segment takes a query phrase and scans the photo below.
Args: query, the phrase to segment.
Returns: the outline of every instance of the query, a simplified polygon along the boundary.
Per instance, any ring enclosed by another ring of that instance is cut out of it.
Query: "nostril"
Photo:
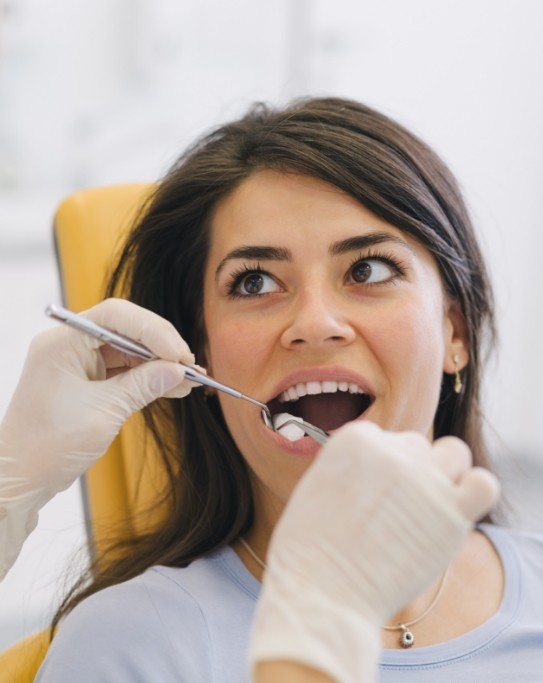
[[[319,316],[321,317],[311,316],[301,311],[297,317],[285,328],[281,335],[281,342],[287,348],[299,348],[309,346],[339,346],[351,343],[356,336],[353,327],[348,321],[341,318],[337,315]]]

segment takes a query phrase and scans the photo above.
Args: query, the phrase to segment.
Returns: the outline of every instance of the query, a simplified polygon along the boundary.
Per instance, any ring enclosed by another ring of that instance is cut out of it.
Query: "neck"
[[[274,529],[284,510],[285,503],[275,496],[254,477],[252,481],[254,508],[254,520],[250,530],[243,536],[246,542],[261,561],[265,564],[269,543]],[[260,564],[237,539],[232,546],[249,571],[257,580],[262,581],[264,570]]]
[[[412,629],[416,637],[416,647],[435,645],[459,637],[482,624],[499,610],[503,589],[503,571],[500,560],[493,546],[484,535],[477,531],[469,537],[453,563],[442,594],[434,609]],[[407,622],[418,616],[432,600],[432,592],[438,588],[435,584],[418,596],[388,622],[390,624]],[[396,636],[393,632],[382,631],[382,641],[385,648],[396,649],[398,645]]]
[[[233,542],[232,546],[236,553],[248,570],[258,581],[262,582],[265,569],[264,568],[270,536],[262,533],[255,533],[254,528],[244,536],[245,544],[238,539]]]

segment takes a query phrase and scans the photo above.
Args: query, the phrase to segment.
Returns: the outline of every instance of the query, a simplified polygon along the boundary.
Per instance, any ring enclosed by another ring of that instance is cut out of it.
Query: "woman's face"
[[[295,414],[331,432],[347,421],[368,419],[391,431],[415,430],[431,437],[443,372],[454,372],[453,356],[457,353],[465,360],[458,314],[446,299],[434,258],[414,239],[374,215],[362,205],[333,186],[314,178],[265,170],[252,175],[218,205],[212,219],[210,251],[204,279],[204,314],[208,340],[207,353],[208,370],[215,378],[269,405],[273,412]],[[307,436],[294,442],[265,428],[258,407],[220,393],[219,400],[231,434],[251,469],[257,503],[269,517],[280,511],[298,479],[318,451],[319,445]]]

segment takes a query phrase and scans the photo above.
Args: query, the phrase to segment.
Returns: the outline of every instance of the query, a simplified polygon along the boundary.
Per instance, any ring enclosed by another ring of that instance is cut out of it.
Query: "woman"
[[[470,467],[467,448],[458,440],[444,438],[431,445],[421,440],[411,461],[406,460],[397,435],[387,434],[368,421],[334,435],[291,497],[274,536],[273,551],[268,554],[269,568],[252,639],[253,680],[259,683],[270,681],[375,681],[381,623],[446,566],[471,527],[470,523],[489,511],[497,499],[497,482],[488,471]],[[97,459],[128,415],[162,395],[184,397],[191,390],[176,359],[191,363],[194,359],[173,327],[158,316],[127,301],[107,300],[85,315],[129,337],[136,336],[162,360],[134,366],[134,359],[74,331],[59,328],[42,333],[33,342],[20,381],[0,429],[0,564],[7,568],[33,527],[40,505],[67,485]],[[367,582],[368,573],[373,574],[372,593],[365,595],[357,587]],[[430,552],[432,561],[422,565],[412,558]],[[398,512],[408,521],[399,535]],[[395,539],[393,558],[388,551],[391,539]],[[317,511],[313,510],[315,497],[322,499]],[[400,437],[402,446],[414,435]],[[372,505],[375,514],[367,515],[367,505]],[[383,540],[379,545],[370,540],[378,536]],[[327,508],[322,505],[324,492],[327,497]],[[412,497],[406,507],[405,495]],[[360,539],[354,548],[352,538]]]
[[[332,438],[298,486],[274,534],[273,551],[269,553],[266,585],[261,598],[250,650],[254,681],[374,681],[381,625],[446,566],[471,527],[470,523],[488,512],[497,500],[497,482],[488,471],[470,467],[469,453],[461,441],[450,437],[438,440],[432,446],[420,436],[416,454],[406,455],[404,447],[413,435],[388,434],[367,422],[345,428]],[[173,327],[155,314],[123,300],[106,300],[84,315],[128,337],[136,336],[162,360],[134,366],[134,359],[72,330],[57,328],[38,335],[32,345],[19,383],[0,429],[0,563],[6,570],[35,524],[38,508],[95,462],[129,414],[161,395],[183,397],[191,390],[177,359],[190,363],[195,361]],[[359,591],[373,574],[371,594]],[[432,562],[419,563],[416,557],[430,554]],[[387,551],[394,539],[393,556]],[[321,499],[315,511],[314,499]]]
[[[221,128],[191,149],[160,185],[128,241],[112,281],[110,293],[128,291],[130,299],[170,320],[211,375],[268,404],[274,414],[296,414],[332,433],[349,421],[372,421],[388,432],[416,431],[428,440],[454,434],[469,444],[476,464],[485,465],[479,399],[482,336],[492,328],[492,304],[484,266],[457,186],[442,162],[422,143],[386,117],[356,103],[332,98],[304,101],[277,113],[258,108],[240,121]],[[171,473],[171,516],[155,534],[137,540],[61,608],[65,618],[38,681],[69,679],[68,652],[84,638],[90,679],[100,678],[103,661],[96,654],[115,632],[117,640],[106,667],[133,667],[143,681],[157,674],[148,661],[161,662],[160,681],[182,674],[189,680],[242,679],[248,633],[270,536],[292,491],[319,449],[309,437],[291,440],[266,430],[253,406],[195,390],[184,400],[149,408],[148,417]],[[528,608],[515,593],[516,578],[528,583],[536,578],[529,568],[541,552],[541,539],[519,538],[486,525],[469,536],[447,572],[433,585],[424,587],[383,626],[382,680],[420,680],[426,668],[436,682],[466,675],[467,650],[491,676],[500,658],[487,647],[519,611],[522,628],[531,628],[536,640],[503,644],[522,651],[522,664],[539,672],[541,587]],[[422,453],[421,438],[402,437],[402,450]],[[512,657],[508,676],[520,667]],[[134,653],[133,641],[147,643]]]
[[[421,441],[411,462],[405,459],[397,435],[386,434],[367,421],[335,435],[298,486],[274,535],[274,551],[269,553],[267,578],[252,639],[253,681],[374,681],[381,623],[445,567],[470,529],[470,523],[488,512],[496,501],[497,483],[487,470],[471,468],[467,450],[460,440],[440,439],[433,445]],[[32,345],[18,386],[0,429],[0,562],[5,572],[34,525],[39,507],[94,463],[128,415],[162,395],[183,397],[191,390],[182,367],[175,361],[194,362],[185,344],[171,325],[153,313],[122,300],[106,300],[84,315],[128,337],[136,336],[162,360],[134,366],[134,359],[72,330],[57,328],[37,336]],[[364,595],[357,587],[367,582],[368,573],[374,574],[371,594]],[[431,550],[431,561],[422,565],[412,559]],[[406,521],[399,535],[398,510]],[[391,539],[395,539],[393,557],[387,552]],[[322,499],[317,511],[313,510],[315,497]],[[403,445],[414,435],[400,436]],[[349,567],[349,582],[345,583],[345,567]],[[368,516],[366,506],[371,505],[375,513]],[[327,508],[322,505],[324,491],[327,496]],[[370,542],[379,535],[382,544]],[[405,495],[412,497],[406,507]],[[354,548],[352,538],[360,539]]]

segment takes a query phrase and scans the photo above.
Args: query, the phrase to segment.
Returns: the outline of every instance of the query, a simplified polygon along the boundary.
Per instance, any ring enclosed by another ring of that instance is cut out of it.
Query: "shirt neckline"
[[[441,666],[456,660],[469,657],[478,651],[491,646],[495,640],[517,620],[522,597],[522,587],[520,566],[517,554],[506,531],[491,524],[481,524],[476,528],[485,535],[494,547],[502,564],[504,575],[504,588],[501,603],[496,613],[483,623],[457,638],[433,645],[406,650],[383,649],[380,662],[381,669],[408,669]],[[255,601],[258,600],[262,587],[261,583],[252,575],[231,546],[225,546],[208,558],[216,562],[235,584]]]
[[[407,650],[383,649],[381,657],[381,669],[407,669],[425,667],[435,667],[456,660],[472,656],[476,651],[489,647],[506,630],[515,622],[518,616],[522,595],[520,567],[517,555],[506,533],[490,524],[482,524],[478,528],[492,543],[501,561],[504,574],[504,590],[500,605],[496,613],[480,625],[457,638],[433,645]]]
[[[250,572],[232,547],[228,545],[215,552],[209,559],[214,560],[236,585],[256,601],[259,597],[260,593],[262,589],[262,585]]]

